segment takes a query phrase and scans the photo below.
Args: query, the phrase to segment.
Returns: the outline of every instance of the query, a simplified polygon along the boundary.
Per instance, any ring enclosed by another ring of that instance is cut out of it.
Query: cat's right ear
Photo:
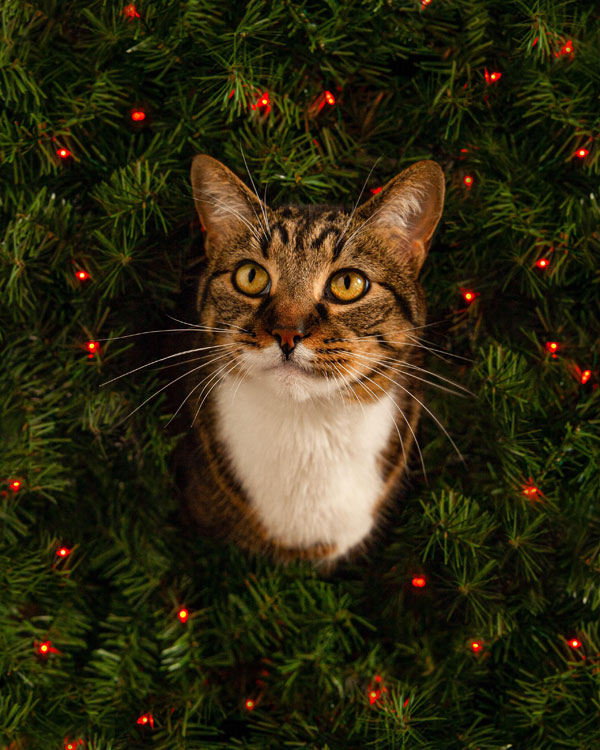
[[[219,247],[244,230],[252,231],[259,236],[263,233],[262,223],[267,210],[262,201],[230,170],[217,160],[205,154],[199,154],[193,158],[191,170],[191,181],[195,205],[202,225],[206,231],[206,248],[208,252],[215,247]]]

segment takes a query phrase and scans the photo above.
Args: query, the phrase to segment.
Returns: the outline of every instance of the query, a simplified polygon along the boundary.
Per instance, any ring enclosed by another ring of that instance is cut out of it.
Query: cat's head
[[[207,155],[197,155],[192,162],[191,177],[195,204],[204,230],[208,264],[198,286],[198,309],[201,325],[211,329],[211,342],[223,346],[218,366],[231,365],[222,372],[246,376],[278,395],[297,400],[327,397],[351,387],[357,399],[365,402],[381,396],[392,384],[381,375],[398,379],[397,362],[410,362],[426,314],[425,297],[418,276],[443,209],[444,176],[438,163],[422,160],[403,171],[354,212],[331,206],[287,206],[271,209],[224,165]]]

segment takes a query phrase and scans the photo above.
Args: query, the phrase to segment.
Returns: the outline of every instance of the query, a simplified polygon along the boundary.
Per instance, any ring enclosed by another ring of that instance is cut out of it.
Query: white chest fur
[[[386,445],[394,428],[393,415],[396,408],[388,396],[373,404],[343,403],[339,399],[301,402],[276,396],[256,381],[244,380],[239,387],[236,379],[226,379],[215,389],[219,437],[226,445],[237,476],[266,529],[279,544],[305,547],[318,543],[336,543],[338,557],[365,538],[373,526],[372,510],[384,486],[377,467],[377,457]]]

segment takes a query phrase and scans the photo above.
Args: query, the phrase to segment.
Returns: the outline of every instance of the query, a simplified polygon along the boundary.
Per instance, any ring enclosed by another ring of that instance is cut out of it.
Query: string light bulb
[[[44,641],[40,643],[37,647],[37,653],[43,656],[48,656],[50,653],[57,654],[60,652],[53,646],[52,647],[52,642],[48,640],[49,641]]]
[[[154,719],[152,713],[147,713],[139,716],[136,723],[139,725],[148,726],[148,725],[152,728],[154,728]]]
[[[566,43],[562,48],[561,50],[561,54],[564,55],[572,54],[574,50],[573,48],[573,44],[571,40],[570,40],[566,42]]]
[[[251,105],[252,110],[261,109],[266,114],[270,113],[271,107],[270,98],[269,93],[266,91],[258,98],[256,103]]]
[[[130,19],[136,18],[140,18],[140,14],[139,14],[135,5],[133,4],[129,4],[123,8],[123,12],[126,17]]]
[[[68,548],[63,546],[58,549],[56,553],[58,557],[64,558],[68,556],[71,552],[71,549]]]
[[[133,110],[131,113],[131,118],[134,122],[138,123],[141,122],[146,119],[146,113],[142,110]]]
[[[522,494],[523,494],[529,497],[533,497],[537,495],[539,493],[539,489],[534,485],[525,485],[522,490]]]
[[[591,376],[591,370],[587,369],[581,373],[581,384],[584,385],[588,382]]]
[[[477,653],[482,650],[483,646],[483,642],[477,640],[472,642],[471,643],[471,648],[473,652]]]
[[[541,269],[546,268],[549,264],[549,260],[546,258],[539,258],[536,262],[536,266]]]
[[[466,175],[463,179],[464,184],[467,188],[471,188],[474,182],[474,178],[470,175]]]
[[[569,644],[572,648],[576,649],[580,648],[582,644],[581,643],[577,638],[571,638],[573,639],[569,640]]]
[[[15,480],[11,480],[9,483],[9,488],[15,493],[19,491],[22,485],[21,481],[16,479]]]
[[[485,79],[488,85],[497,82],[502,77],[502,73],[497,71],[491,72],[490,74],[486,68],[484,71]]]
[[[255,704],[254,700],[250,699],[247,699],[245,702],[245,706],[247,710],[253,710],[255,706]]]
[[[189,615],[189,611],[185,608],[181,608],[178,612],[178,617],[181,622],[184,623],[188,620]]]
[[[581,148],[577,150],[575,155],[580,158],[584,158],[589,154],[589,150],[585,148]]]
[[[90,277],[89,273],[86,271],[81,269],[76,272],[76,276],[79,280],[84,281],[88,280]]]
[[[412,586],[416,588],[422,588],[426,586],[426,578],[423,576],[415,576],[412,580]]]
[[[66,159],[70,157],[71,153],[68,149],[64,148],[60,148],[59,150],[58,148],[57,155],[62,159]]]
[[[471,289],[461,288],[460,287],[460,291],[463,298],[467,304],[471,304],[479,294]]]

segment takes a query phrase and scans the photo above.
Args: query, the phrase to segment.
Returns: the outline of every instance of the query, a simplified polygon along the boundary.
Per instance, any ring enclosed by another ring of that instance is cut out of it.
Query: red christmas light
[[[582,644],[581,643],[578,639],[574,638],[569,641],[569,644],[571,647],[576,649],[581,647]]]
[[[432,0],[422,0],[421,5],[422,9],[430,4],[431,4]]]
[[[326,102],[330,105],[334,105],[335,103],[335,99],[332,93],[328,91],[325,91],[325,98]]]
[[[71,552],[71,550],[66,547],[63,546],[58,549],[56,553],[59,557],[63,558],[68,556]]]
[[[557,342],[553,341],[548,341],[545,345],[546,350],[550,352],[555,356],[555,352],[559,350],[561,345]]]
[[[426,581],[425,577],[421,576],[415,576],[417,577],[413,577],[412,582],[413,587],[420,588],[422,588],[426,586]]]
[[[247,710],[253,710],[255,706],[255,702],[251,699],[247,699],[245,702],[245,706]]]
[[[79,280],[84,281],[90,278],[90,277],[89,273],[84,270],[80,270],[76,272],[76,275]]]
[[[135,122],[139,122],[143,121],[146,117],[146,113],[142,110],[135,110],[131,112],[131,119]]]
[[[87,341],[86,346],[87,350],[90,352],[89,357],[93,357],[93,353],[98,353],[100,350],[100,346],[98,341]]]
[[[587,369],[581,373],[581,383],[582,385],[587,383],[591,376],[591,370]]]
[[[482,642],[478,641],[474,641],[471,643],[471,647],[474,652],[477,653],[483,648],[483,646]]]
[[[181,608],[178,613],[178,617],[182,623],[186,622],[189,616],[189,611],[185,608]]]
[[[581,148],[576,151],[575,155],[580,158],[584,158],[589,154],[589,150],[585,148]]]
[[[535,265],[539,268],[546,268],[549,264],[549,260],[545,258],[541,258],[537,260]]]
[[[16,479],[10,481],[9,484],[10,489],[15,493],[19,491],[22,485],[21,481]]]
[[[40,643],[37,647],[37,652],[41,655],[46,656],[52,653],[59,653],[57,649],[52,646],[52,641],[46,641]]]
[[[126,17],[130,19],[137,18],[141,18],[134,4],[129,4],[123,8],[123,12]]]
[[[484,70],[485,79],[488,85],[497,82],[502,77],[502,73],[496,71],[496,72],[489,73],[486,67]]]
[[[264,92],[258,99],[256,103],[251,105],[252,110],[262,109],[265,114],[269,113],[271,109],[270,97],[268,92]]]
[[[537,495],[539,493],[539,489],[536,486],[532,485],[525,485],[522,490],[522,494],[523,494],[529,497],[533,497]]]
[[[381,187],[378,187],[374,188],[370,188],[370,190],[371,194],[375,195],[381,192],[383,188]]]
[[[144,725],[144,726],[148,725],[154,729],[154,721],[153,716],[150,712],[146,714],[142,715],[138,718],[136,723],[139,725]]]
[[[466,289],[461,287],[460,289],[462,297],[469,304],[471,304],[479,294],[472,290]]]
[[[235,92],[235,89],[231,89],[233,90],[231,91],[228,98],[230,99],[234,96]]]
[[[466,187],[469,188],[473,185],[474,179],[471,175],[466,175],[463,179],[463,181]]]
[[[374,675],[374,681],[377,685],[369,684],[367,691],[367,696],[368,694],[370,704],[373,705],[374,703],[382,698],[382,696],[388,692],[387,688],[383,684],[381,675]]]
[[[64,742],[66,742],[64,746],[65,750],[77,750],[77,746],[85,746],[85,743],[83,739],[79,738],[76,740],[72,740],[65,738]]]
[[[71,152],[67,149],[66,148],[62,148],[57,151],[57,155],[62,159],[66,159],[71,156]]]
[[[572,54],[574,50],[573,49],[573,44],[571,40],[569,40],[562,48],[560,53],[564,55],[568,54]]]

